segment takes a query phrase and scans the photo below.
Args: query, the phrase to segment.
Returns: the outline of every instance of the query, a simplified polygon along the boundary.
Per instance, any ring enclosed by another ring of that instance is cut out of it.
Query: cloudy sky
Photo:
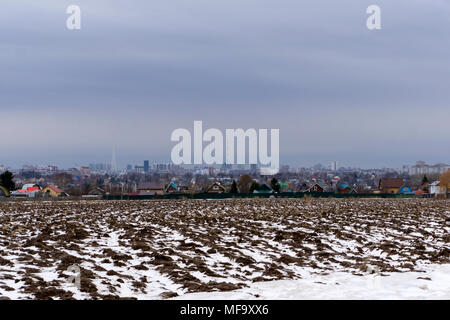
[[[433,163],[450,161],[450,2],[446,0],[319,0],[313,1],[285,0],[1,0],[0,8],[0,163],[17,168],[25,164],[57,164],[64,167],[110,161],[112,148],[116,145],[118,165],[135,164],[145,159],[168,162],[173,144],[169,136],[176,127],[192,130],[194,120],[202,120],[205,128],[279,128],[281,163],[304,166],[338,160],[341,165],[367,167],[400,166],[420,159]],[[366,26],[366,9],[371,3],[381,6],[382,30],[369,31]],[[71,31],[66,29],[66,8],[72,4],[80,5],[82,12],[81,30]]]

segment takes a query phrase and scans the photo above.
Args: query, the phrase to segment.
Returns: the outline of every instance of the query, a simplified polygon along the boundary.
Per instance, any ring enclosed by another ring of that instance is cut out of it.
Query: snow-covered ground
[[[296,280],[283,280],[255,283],[246,288],[228,292],[204,292],[187,294],[172,299],[181,300],[250,300],[254,299],[271,300],[286,300],[337,299],[376,300],[383,299],[387,300],[404,299],[450,299],[450,264],[434,265],[425,266],[423,272],[388,273],[359,276],[343,272],[336,272],[326,275],[311,275],[307,278]]]
[[[449,280],[442,276],[450,273],[448,268],[450,253],[450,201],[425,199],[231,199],[225,200],[87,201],[0,202],[0,298],[23,299],[165,299],[200,292],[198,297],[263,298],[349,298],[446,297]],[[75,275],[73,270],[79,270],[79,288],[68,282]],[[370,273],[388,275],[375,276]]]

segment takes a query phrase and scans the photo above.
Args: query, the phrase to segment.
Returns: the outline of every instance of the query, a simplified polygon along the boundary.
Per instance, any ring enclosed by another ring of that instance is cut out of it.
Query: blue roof
[[[401,193],[412,193],[412,189],[410,187],[406,186],[402,186],[398,191],[399,195]]]

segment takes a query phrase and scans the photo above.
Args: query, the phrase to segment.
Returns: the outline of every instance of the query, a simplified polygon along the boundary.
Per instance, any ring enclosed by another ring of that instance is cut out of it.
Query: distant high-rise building
[[[117,168],[116,153],[116,149],[114,146],[112,152],[111,167],[111,171],[113,172],[117,172]]]
[[[58,166],[54,165],[48,165],[47,170],[53,172],[54,172],[58,171]]]
[[[81,175],[89,176],[91,174],[91,170],[90,167],[85,166],[81,166],[83,167],[80,167],[79,172],[80,170]]]
[[[111,164],[107,163],[92,163],[94,164],[90,164],[89,167],[92,172],[107,172],[111,171]]]
[[[445,172],[446,171],[450,170],[450,165],[442,163],[440,163],[433,165],[429,165],[427,164],[423,161],[418,161],[417,160],[416,165],[411,166],[409,169],[409,173],[410,175],[421,174],[441,174]]]
[[[338,169],[338,162],[336,161],[332,161],[331,164],[330,168],[332,172],[333,171],[337,171]]]
[[[212,177],[216,175],[216,169],[213,167],[209,167],[208,170],[208,175]]]
[[[144,163],[144,171],[145,173],[149,172],[149,160],[145,160]]]
[[[171,163],[167,163],[163,164],[154,163],[156,164],[153,164],[153,170],[154,170],[160,173],[164,173],[171,172],[174,167],[175,166]]]

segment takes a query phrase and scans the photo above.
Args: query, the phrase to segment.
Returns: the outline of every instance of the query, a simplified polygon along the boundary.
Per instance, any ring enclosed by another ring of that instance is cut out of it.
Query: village
[[[407,197],[430,198],[448,198],[450,193],[450,166],[443,164],[431,166],[420,160],[413,167],[398,169],[379,169],[367,170],[347,168],[337,168],[337,163],[333,163],[329,168],[319,165],[309,168],[290,168],[284,165],[278,174],[271,176],[261,175],[257,167],[252,166],[248,168],[228,165],[217,168],[212,167],[187,169],[173,164],[157,164],[150,166],[149,161],[144,161],[144,166],[129,166],[120,172],[113,171],[109,165],[92,164],[88,167],[73,168],[68,170],[59,170],[55,167],[41,168],[28,166],[12,172],[0,166],[0,199],[18,200],[23,199],[139,199],[192,197],[197,198],[262,197],[302,197],[309,194],[318,197]]]

